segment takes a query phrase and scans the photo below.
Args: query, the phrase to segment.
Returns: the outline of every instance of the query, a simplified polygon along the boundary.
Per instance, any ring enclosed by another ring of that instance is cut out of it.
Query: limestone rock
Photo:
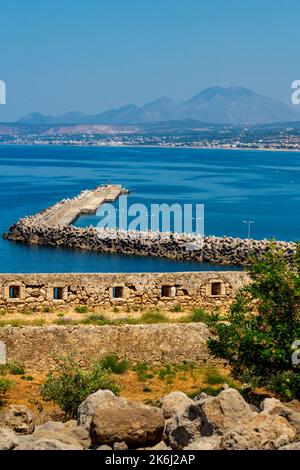
[[[284,417],[289,423],[295,431],[295,439],[296,441],[300,440],[300,412],[293,409],[285,404],[274,398],[266,398],[262,403],[262,410],[263,408],[262,414],[278,415]]]
[[[48,438],[58,440],[64,443],[71,445],[79,445],[86,449],[90,447],[91,442],[88,431],[82,426],[77,426],[76,421],[70,421],[66,423],[56,422],[51,422],[51,421],[36,427],[34,432],[32,436],[35,439],[44,438]]]
[[[113,450],[112,447],[111,447],[107,445],[100,445],[102,446],[98,446],[96,449],[98,452],[98,450],[102,451],[100,450],[104,451]]]
[[[217,397],[210,397],[204,401],[200,408],[201,408],[202,425],[201,430],[202,436],[209,436],[213,434],[218,434],[220,435],[236,426],[236,424],[242,421],[247,421],[255,415],[250,406],[246,402],[237,390],[230,388],[220,392]]]
[[[128,450],[128,448],[127,444],[123,441],[124,442],[117,442],[113,444],[113,450],[119,451],[124,450]]]
[[[176,415],[183,415],[189,407],[193,406],[193,400],[187,397],[187,395],[180,391],[176,391],[170,393],[162,398],[161,402],[163,413],[166,420]]]
[[[202,421],[199,403],[188,398],[184,393],[178,392],[173,392],[166,396],[162,400],[162,406],[165,417],[171,417],[166,421],[165,432],[168,442],[172,449],[180,450],[193,441],[200,439],[201,435],[200,433]]]
[[[26,407],[22,405],[10,405],[0,412],[0,423],[7,426],[19,434],[31,434],[34,429],[34,417],[31,411]]]
[[[116,442],[120,442],[124,441],[129,448],[134,448],[146,445],[154,444],[162,440],[164,427],[164,420],[162,410],[158,408],[152,407],[138,403],[131,402],[123,398],[113,397],[107,395],[107,400],[99,400],[93,416],[90,428],[90,435],[93,445],[102,444],[112,445]]]
[[[10,450],[14,448],[18,443],[18,438],[16,434],[10,428],[2,426],[0,426],[0,450]]]
[[[122,399],[116,397],[111,391],[107,390],[98,390],[98,391],[88,396],[80,405],[78,409],[78,424],[84,427],[89,430],[95,411],[99,407],[112,406],[116,403]]]
[[[152,447],[148,447],[144,449],[146,450],[168,450],[170,449],[164,441],[162,441],[158,443],[154,446]]]
[[[221,448],[227,450],[272,450],[277,449],[290,443],[294,440],[295,434],[294,430],[284,417],[265,414],[258,414],[253,416],[246,422],[244,421],[238,425],[236,427],[225,432],[221,442]]]
[[[289,444],[288,444],[279,448],[278,450],[300,450],[300,441],[296,442],[293,443]]]
[[[202,438],[196,441],[192,442],[187,446],[182,450],[187,450],[191,451],[196,450],[220,450],[221,436],[216,435],[214,436],[202,437]]]
[[[14,450],[49,450],[47,451],[54,450],[83,450],[83,447],[76,443],[66,443],[59,440],[48,438],[43,438],[39,439],[33,439],[25,441],[19,444]]]

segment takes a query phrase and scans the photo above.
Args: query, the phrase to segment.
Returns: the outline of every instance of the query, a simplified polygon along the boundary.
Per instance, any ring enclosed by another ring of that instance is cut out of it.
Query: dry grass
[[[229,369],[225,368],[215,368],[204,366],[196,366],[192,364],[178,365],[152,366],[145,364],[140,364],[135,367],[133,367],[120,374],[112,374],[113,378],[120,389],[120,395],[128,399],[139,402],[158,404],[160,399],[165,395],[173,391],[180,390],[191,396],[194,396],[207,388],[209,382],[208,378],[212,372],[221,379],[219,384],[210,385],[212,391],[218,392],[225,381],[233,384]],[[38,422],[43,422],[62,418],[62,413],[58,406],[48,401],[43,400],[40,392],[40,388],[46,378],[46,373],[40,373],[26,370],[26,376],[31,376],[31,380],[24,380],[24,376],[7,374],[7,377],[13,381],[14,385],[8,392],[5,397],[5,405],[10,404],[19,404],[24,405],[31,409],[34,414],[38,416]],[[141,370],[145,372],[144,376]]]

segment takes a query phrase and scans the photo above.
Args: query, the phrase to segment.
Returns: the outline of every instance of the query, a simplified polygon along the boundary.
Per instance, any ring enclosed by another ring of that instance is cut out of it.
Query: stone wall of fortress
[[[68,310],[80,305],[87,305],[90,311],[96,311],[108,309],[115,307],[128,307],[136,309],[152,308],[169,309],[179,305],[185,308],[197,306],[202,306],[207,308],[220,307],[226,310],[235,296],[238,289],[250,281],[246,272],[212,272],[151,273],[117,274],[93,274],[89,273],[65,274],[0,274],[0,308],[15,310],[29,309],[38,311],[50,306],[55,311]]]
[[[221,364],[211,357],[207,348],[207,339],[210,335],[207,325],[200,323],[184,324],[127,325],[117,326],[63,326],[29,327],[18,328],[8,327],[0,328],[0,343],[6,350],[6,360],[14,359],[23,362],[27,371],[45,371],[56,362],[54,357],[75,353],[83,364],[102,357],[110,353],[115,353],[121,358],[127,359],[135,363],[141,362],[152,363],[178,363],[191,362],[199,364]]]

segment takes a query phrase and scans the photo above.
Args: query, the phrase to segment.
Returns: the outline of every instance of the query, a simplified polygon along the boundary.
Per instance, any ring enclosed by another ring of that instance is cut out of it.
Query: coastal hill
[[[45,115],[35,112],[23,117],[16,122],[19,124],[46,125],[65,124],[97,124],[120,125],[132,125],[152,123],[166,121],[194,120],[212,123],[230,124],[234,125],[252,123],[264,124],[287,121],[300,121],[300,111],[276,99],[263,96],[243,87],[231,87],[227,88],[217,87],[209,87],[186,101],[176,101],[170,98],[163,97],[139,107],[133,104],[128,105],[115,109],[111,109],[99,114],[90,115],[75,111],[66,113],[55,117]]]

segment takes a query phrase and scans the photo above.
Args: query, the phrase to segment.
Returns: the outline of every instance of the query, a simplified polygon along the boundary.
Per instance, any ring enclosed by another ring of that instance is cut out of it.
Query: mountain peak
[[[223,87],[214,86],[205,89],[188,100],[179,102],[164,96],[139,107],[133,104],[129,104],[117,109],[111,109],[96,115],[87,115],[77,112],[66,113],[58,117],[44,116],[39,113],[32,113],[19,120],[20,123],[37,124],[60,124],[64,123],[89,124],[123,124],[127,125],[134,124],[154,123],[164,121],[185,120],[189,119],[216,124],[244,124],[249,122],[262,124],[287,121],[300,121],[299,111],[275,99],[269,98],[240,86]]]

